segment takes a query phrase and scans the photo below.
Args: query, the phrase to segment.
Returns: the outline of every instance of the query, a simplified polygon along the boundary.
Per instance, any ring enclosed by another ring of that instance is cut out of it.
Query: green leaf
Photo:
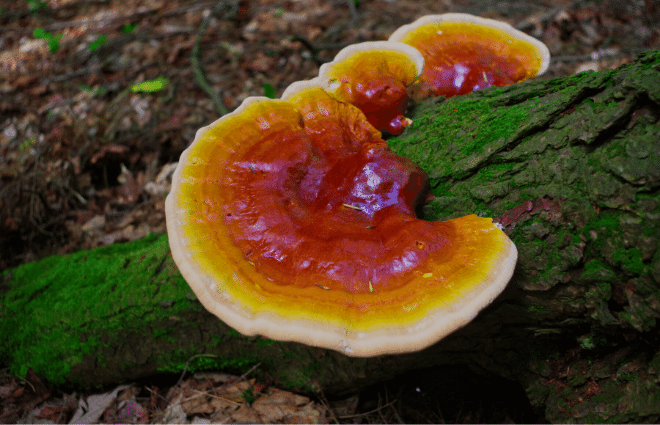
[[[105,42],[107,38],[107,36],[105,35],[101,35],[94,41],[89,44],[89,48],[91,51],[95,51],[99,49]]]
[[[125,24],[120,31],[125,34],[129,34],[132,33],[137,26],[137,24]]]
[[[59,41],[58,43],[59,38],[61,38],[61,34],[60,37],[53,37],[52,36],[48,38],[48,43],[49,49],[52,53],[56,53],[59,49]]]
[[[247,389],[243,391],[241,397],[247,404],[249,407],[257,398],[253,391],[252,387],[248,387]]]
[[[36,38],[47,38],[51,37],[51,34],[41,28],[35,28],[33,35]]]
[[[263,84],[264,96],[274,100],[275,97],[275,91],[272,85],[268,83],[265,83]]]
[[[31,11],[37,11],[45,8],[48,6],[48,2],[44,1],[34,0],[27,0],[28,4],[28,9]]]
[[[162,77],[158,77],[157,79],[145,81],[131,86],[131,91],[136,92],[156,92],[161,90],[170,82],[166,78]]]
[[[93,96],[102,95],[106,93],[107,91],[104,87],[100,87],[96,89],[92,87],[85,85],[79,85],[78,88],[82,91],[88,92]]]

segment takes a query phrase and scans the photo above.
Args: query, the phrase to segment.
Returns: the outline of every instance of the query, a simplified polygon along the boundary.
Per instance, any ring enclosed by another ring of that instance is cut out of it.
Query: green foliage
[[[108,91],[103,87],[99,87],[95,89],[95,88],[88,86],[84,85],[80,85],[78,86],[79,90],[89,92],[94,98],[98,95],[103,95]]]
[[[36,139],[34,138],[30,138],[21,144],[19,148],[20,151],[24,151],[29,148],[35,144],[36,144]]]
[[[247,404],[249,406],[256,400],[256,396],[253,391],[252,387],[248,387],[242,394],[242,398]]]
[[[41,28],[35,28],[33,35],[36,38],[46,39],[48,43],[49,49],[52,53],[56,53],[59,49],[59,41],[62,37],[62,34],[54,35],[47,31]]]
[[[90,51],[95,51],[99,49],[105,42],[108,36],[104,35],[100,35],[102,36],[97,37],[97,39],[89,44],[89,47]]]
[[[274,100],[275,97],[275,91],[272,85],[268,83],[265,83],[263,84],[264,96]]]
[[[125,24],[120,31],[125,34],[130,34],[134,31],[137,26],[137,24]]]
[[[145,82],[135,84],[130,88],[132,92],[138,93],[139,92],[146,92],[151,93],[159,91],[163,89],[169,82],[166,78],[162,77],[157,78],[152,80],[144,81]]]
[[[28,5],[28,9],[33,12],[39,11],[44,9],[48,7],[48,3],[47,1],[35,0],[27,0]]]
[[[591,334],[578,338],[578,342],[581,348],[585,350],[592,350],[599,347],[606,345],[607,341],[603,336],[600,336]]]

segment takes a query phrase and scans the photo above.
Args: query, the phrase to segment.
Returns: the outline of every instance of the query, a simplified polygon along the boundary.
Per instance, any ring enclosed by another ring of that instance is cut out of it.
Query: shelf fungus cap
[[[424,67],[424,59],[420,52],[405,43],[380,41],[378,42],[365,42],[351,45],[341,50],[332,61],[321,66],[318,77],[324,89],[338,100],[352,104],[364,112],[370,123],[380,130],[393,134],[400,134],[411,121],[404,116],[409,97],[419,88],[418,78]]]
[[[318,86],[317,80],[292,85],[283,101],[248,97],[236,111],[199,130],[193,143],[181,156],[166,203],[167,226],[173,258],[204,307],[243,334],[304,343],[362,357],[422,350],[470,321],[502,291],[513,273],[518,251],[508,237],[488,219],[472,215],[443,222],[428,222],[415,217],[415,208],[427,200],[428,184],[426,173],[409,160],[394,154],[358,108],[333,99]]]
[[[550,57],[549,51],[545,44],[503,22],[460,13],[437,15],[427,15],[410,24],[402,26],[393,33],[389,40],[406,43],[418,49],[425,58],[425,68],[421,78],[423,95],[440,96],[438,95],[452,96],[466,93],[493,85],[504,86],[519,82],[544,73],[548,68]]]

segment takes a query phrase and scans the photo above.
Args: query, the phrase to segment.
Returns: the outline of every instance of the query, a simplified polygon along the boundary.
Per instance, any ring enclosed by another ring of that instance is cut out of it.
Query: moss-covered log
[[[660,420],[660,349],[658,320],[660,309],[660,52],[650,52],[620,69],[479,91],[469,96],[425,101],[412,112],[413,125],[400,137],[389,141],[394,151],[411,158],[428,171],[435,199],[423,209],[424,219],[440,220],[474,213],[499,220],[518,247],[520,256],[514,277],[506,291],[471,323],[423,352],[366,359],[349,358],[337,353],[301,345],[240,336],[202,308],[172,262],[165,236],[43,260],[5,273],[0,281],[0,360],[17,372],[30,366],[49,382],[90,387],[130,380],[163,371],[180,372],[193,355],[208,354],[191,359],[188,370],[207,368],[245,369],[260,362],[259,372],[283,386],[341,394],[415,368],[441,364],[468,364],[476,370],[513,379],[523,384],[534,407],[550,421],[656,422]]]

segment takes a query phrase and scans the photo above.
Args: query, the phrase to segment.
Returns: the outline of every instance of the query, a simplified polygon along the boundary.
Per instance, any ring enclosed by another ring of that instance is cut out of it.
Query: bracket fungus
[[[393,33],[389,40],[406,43],[418,49],[425,59],[425,68],[421,77],[422,87],[422,97],[446,95],[447,97],[466,93],[493,85],[504,86],[519,82],[544,73],[549,65],[550,53],[545,44],[503,22],[459,13],[451,13],[440,15],[427,15],[410,24],[402,26]]]
[[[424,68],[424,58],[418,50],[404,43],[380,41],[381,42],[365,42],[351,45],[341,50],[332,61],[321,66],[318,77],[324,89],[338,100],[357,106],[366,116],[370,123],[379,130],[398,135],[412,122],[403,115],[408,105],[408,100],[413,91],[420,88],[418,78]]]
[[[427,173],[409,160],[393,153],[359,108],[330,97],[316,79],[291,85],[282,100],[248,97],[236,111],[199,130],[192,145],[183,151],[166,204],[167,225],[173,258],[204,307],[243,334],[304,343],[362,357],[421,350],[468,323],[504,289],[514,271],[517,255],[515,244],[489,219],[471,215],[442,222],[428,222],[417,218],[414,209],[428,198]]]

